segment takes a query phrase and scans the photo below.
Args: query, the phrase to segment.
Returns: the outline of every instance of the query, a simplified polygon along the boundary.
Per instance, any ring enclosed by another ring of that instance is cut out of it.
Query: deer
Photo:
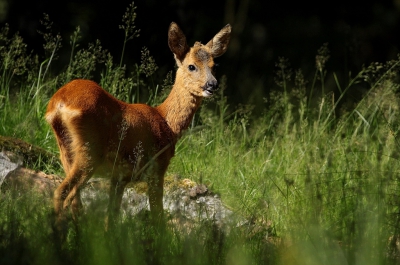
[[[94,174],[110,178],[109,201],[106,217],[106,224],[115,218],[119,212],[124,190],[128,183],[134,181],[147,181],[150,215],[158,219],[163,213],[163,190],[164,176],[175,151],[175,145],[183,133],[189,126],[203,99],[212,96],[217,90],[218,84],[214,74],[215,58],[224,54],[228,47],[232,27],[228,23],[205,45],[197,41],[192,47],[188,46],[185,35],[175,22],[171,22],[168,31],[168,46],[173,54],[177,66],[174,85],[164,102],[155,107],[139,103],[129,104],[119,100],[91,80],[78,79],[71,81],[63,86],[50,98],[44,118],[50,125],[54,133],[60,153],[60,158],[65,174],[63,181],[54,191],[53,200],[56,223],[60,226],[66,219],[68,210],[74,221],[80,216],[83,206],[81,200],[80,191]]]

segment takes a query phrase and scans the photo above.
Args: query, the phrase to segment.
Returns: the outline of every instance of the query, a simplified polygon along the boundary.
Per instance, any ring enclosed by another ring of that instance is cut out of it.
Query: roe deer
[[[68,83],[58,90],[49,101],[45,117],[55,133],[62,163],[66,176],[54,193],[54,205],[57,225],[65,219],[65,211],[71,206],[73,220],[77,217],[81,208],[80,190],[94,173],[111,178],[108,220],[112,220],[119,211],[124,189],[129,181],[145,180],[148,184],[148,192],[151,214],[153,216],[161,215],[163,210],[163,189],[164,175],[174,153],[175,145],[183,130],[187,129],[203,98],[211,96],[217,88],[217,82],[213,74],[214,58],[224,54],[229,43],[231,28],[229,24],[220,30],[206,45],[196,42],[192,48],[187,45],[186,37],[175,22],[169,25],[168,44],[177,64],[176,79],[170,94],[162,104],[157,107],[153,107],[143,104],[128,104],[116,99],[94,82],[87,80],[75,80]]]

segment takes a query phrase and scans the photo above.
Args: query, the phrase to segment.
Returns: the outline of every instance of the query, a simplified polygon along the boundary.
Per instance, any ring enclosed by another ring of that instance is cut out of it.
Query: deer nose
[[[218,85],[218,82],[215,80],[210,80],[212,81],[208,81],[206,85],[207,89],[210,90],[216,90]]]

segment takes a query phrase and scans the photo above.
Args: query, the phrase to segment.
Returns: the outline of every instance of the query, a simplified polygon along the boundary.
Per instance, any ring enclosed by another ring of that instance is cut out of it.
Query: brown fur
[[[214,64],[213,58],[220,56],[226,51],[231,30],[230,25],[225,26],[207,45],[197,44],[191,48],[187,46],[186,38],[176,23],[171,23],[168,35],[168,44],[175,57],[178,66],[175,83],[167,99],[159,106],[154,108],[144,104],[128,104],[118,100],[95,83],[88,80],[74,80],[59,89],[50,100],[47,108],[46,117],[55,134],[60,151],[61,160],[66,176],[64,180],[54,193],[54,206],[58,224],[64,219],[64,211],[71,206],[74,220],[81,210],[80,189],[95,173],[111,178],[109,213],[109,220],[118,213],[125,185],[130,181],[143,180],[148,182],[150,207],[153,217],[162,214],[163,181],[165,172],[174,153],[174,147],[183,130],[187,129],[204,96],[210,96],[215,89],[216,81],[211,71]]]

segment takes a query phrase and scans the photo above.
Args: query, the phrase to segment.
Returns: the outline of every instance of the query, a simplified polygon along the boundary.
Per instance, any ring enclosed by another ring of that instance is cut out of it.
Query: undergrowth
[[[374,63],[365,67],[344,85],[335,73],[327,70],[330,54],[327,44],[323,44],[316,54],[315,72],[308,81],[301,69],[293,69],[287,58],[278,58],[275,75],[276,86],[265,99],[265,107],[262,115],[254,115],[250,105],[229,106],[224,91],[231,88],[226,86],[226,77],[221,77],[219,94],[205,103],[196,115],[191,127],[178,142],[175,155],[167,174],[176,174],[205,184],[214,192],[220,194],[225,205],[247,222],[222,233],[212,222],[199,223],[190,233],[183,233],[168,223],[164,232],[148,229],[146,218],[139,216],[124,220],[113,235],[104,236],[102,218],[89,213],[81,221],[79,227],[71,227],[68,245],[60,250],[56,246],[53,232],[51,203],[46,198],[30,193],[7,192],[0,195],[0,264],[74,263],[79,264],[299,264],[397,264],[399,260],[400,225],[399,198],[400,183],[399,164],[399,72],[400,58],[384,63]],[[121,57],[116,59],[103,48],[100,41],[84,45],[80,43],[81,33],[78,26],[70,39],[70,61],[60,73],[51,70],[62,44],[66,45],[58,34],[52,33],[52,24],[47,14],[42,22],[45,45],[41,56],[29,52],[19,33],[10,37],[8,24],[2,27],[0,35],[0,134],[20,138],[54,153],[58,152],[53,134],[43,118],[48,100],[57,89],[70,80],[77,78],[93,79],[118,98],[130,103],[145,102],[151,105],[161,104],[173,85],[173,70],[162,81],[153,78],[158,66],[146,46],[141,51],[141,60],[130,73],[126,71],[123,59],[126,43],[140,36],[135,24],[136,8],[132,3],[127,9],[120,27],[124,32]],[[355,93],[363,94],[356,101],[350,97]]]

